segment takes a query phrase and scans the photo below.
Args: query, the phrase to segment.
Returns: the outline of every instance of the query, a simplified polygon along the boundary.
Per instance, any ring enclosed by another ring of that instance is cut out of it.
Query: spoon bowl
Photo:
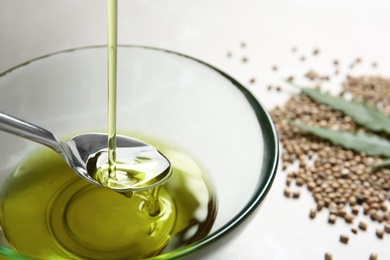
[[[59,153],[62,157],[75,172],[83,178],[96,185],[106,187],[118,192],[134,192],[149,189],[163,184],[171,177],[171,165],[167,158],[160,153],[156,148],[144,142],[133,138],[120,135],[116,135],[117,157],[117,170],[115,178],[108,177],[108,166],[107,145],[108,135],[103,133],[88,133],[77,135],[65,142],[60,141],[48,130],[5,113],[0,112],[0,130],[37,142],[46,146]],[[100,171],[101,175],[95,175]]]

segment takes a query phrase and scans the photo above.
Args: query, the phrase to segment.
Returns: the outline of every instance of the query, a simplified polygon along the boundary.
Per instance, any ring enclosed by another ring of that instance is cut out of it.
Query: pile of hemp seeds
[[[334,130],[357,131],[367,131],[364,127],[357,125],[350,117],[323,104],[316,102],[304,94],[300,93],[292,96],[283,106],[277,107],[270,111],[271,116],[275,124],[281,144],[281,161],[283,172],[280,174],[286,174],[285,186],[283,193],[286,198],[298,199],[300,195],[300,188],[308,190],[315,202],[316,207],[308,210],[308,217],[314,219],[319,211],[326,210],[328,215],[328,224],[333,225],[338,221],[343,221],[351,226],[350,233],[340,234],[339,241],[344,244],[348,244],[351,236],[357,235],[361,232],[369,232],[369,225],[377,227],[374,235],[379,239],[383,239],[385,235],[390,236],[390,168],[376,168],[372,166],[381,162],[384,158],[368,156],[362,152],[356,152],[331,143],[306,132],[288,123],[291,119],[305,124],[329,128]],[[363,76],[353,77],[347,75],[342,83],[340,95],[375,106],[390,116],[390,79],[379,76]],[[331,76],[321,74],[316,71],[310,70],[303,75],[307,80],[311,81],[316,88],[323,91],[321,84],[330,80]],[[332,60],[334,68],[334,76],[339,76],[341,68],[339,59]],[[352,70],[363,63],[362,58],[358,57],[347,66]],[[280,85],[269,84],[266,90],[279,92],[284,90]],[[329,252],[325,252],[324,260],[332,260],[334,256]],[[299,58],[300,62],[304,62],[311,57],[302,54]],[[369,260],[375,260],[379,257],[375,252],[369,256]],[[316,47],[312,52],[312,56],[317,56],[321,53]],[[256,78],[252,77],[248,81],[250,85],[256,84]],[[276,73],[279,69],[278,65],[273,65],[270,69]],[[294,46],[291,50],[294,55],[298,55],[298,48]],[[287,81],[294,82],[296,75],[287,77]],[[243,56],[241,60],[244,64],[248,62],[247,56]],[[241,49],[245,49],[247,45],[244,41],[240,45]],[[372,62],[370,67],[374,68],[378,66],[377,62]],[[232,51],[228,51],[227,57],[232,58]]]
[[[299,94],[290,98],[284,106],[273,109],[270,113],[274,121],[282,146],[282,170],[287,172],[286,185],[284,192],[285,197],[296,197],[300,195],[291,192],[290,187],[293,182],[299,187],[304,186],[310,191],[317,206],[309,211],[310,218],[315,218],[317,212],[325,208],[329,210],[328,222],[333,225],[337,219],[342,219],[351,225],[351,231],[356,234],[358,229],[365,231],[370,223],[360,222],[356,224],[354,220],[360,213],[369,216],[371,221],[383,224],[383,229],[376,229],[376,236],[382,240],[385,233],[390,233],[390,217],[388,204],[390,197],[390,169],[385,167],[376,169],[371,166],[382,161],[380,157],[367,156],[363,153],[345,149],[317,137],[289,124],[287,120],[296,120],[306,124],[330,128],[334,130],[361,131],[367,131],[362,127],[358,126],[350,117],[343,114],[313,100],[303,94]],[[390,79],[374,77],[348,77],[343,84],[343,91],[351,94],[355,99],[381,105],[385,111],[390,111],[390,97],[386,90],[390,90]],[[299,165],[297,170],[287,171],[298,160]],[[348,243],[347,234],[340,235],[341,242]],[[371,93],[376,93],[375,97]]]
[[[360,232],[367,232],[370,222],[379,223],[381,228],[375,229],[375,234],[378,239],[383,239],[386,234],[390,234],[390,210],[389,206],[390,194],[390,169],[385,167],[377,169],[372,166],[382,161],[380,157],[367,156],[364,152],[356,152],[331,143],[306,132],[290,124],[288,120],[295,120],[310,125],[329,128],[334,130],[359,131],[367,131],[364,127],[357,125],[350,117],[323,104],[314,101],[304,94],[298,94],[291,97],[283,107],[278,107],[269,112],[275,123],[282,147],[281,159],[283,171],[287,174],[285,183],[284,196],[288,198],[299,198],[300,192],[290,187],[294,184],[298,187],[306,187],[311,194],[316,204],[316,208],[312,208],[308,214],[311,219],[315,218],[317,213],[324,209],[328,211],[328,223],[332,225],[339,221],[344,221],[351,225],[351,233],[340,234],[339,241],[347,245],[351,235],[356,235]],[[386,113],[390,115],[390,78],[367,76],[354,77],[347,76],[343,82],[341,95],[345,95],[377,107]],[[310,70],[305,76],[312,81],[317,79],[328,80],[327,77],[322,77]],[[366,215],[369,221],[356,221],[361,214]],[[376,253],[371,253],[369,260],[379,259]],[[328,251],[325,255],[325,259],[334,259]]]
[[[363,127],[358,125],[348,116],[325,105],[311,99],[302,92],[291,97],[284,105],[269,111],[276,127],[281,144],[281,162],[283,171],[286,175],[285,188],[282,193],[288,198],[298,199],[300,195],[299,188],[306,188],[314,199],[316,207],[311,209],[308,213],[309,218],[314,219],[319,211],[326,210],[328,214],[328,225],[333,225],[338,221],[344,221],[351,226],[350,233],[340,234],[339,241],[344,244],[348,244],[351,236],[357,235],[361,232],[370,232],[369,226],[374,223],[381,228],[375,228],[375,236],[380,239],[390,235],[390,167],[376,168],[372,166],[381,162],[384,158],[372,156],[368,156],[363,152],[358,152],[346,149],[310,134],[290,124],[289,121],[295,120],[305,124],[329,128],[333,130],[360,131],[368,131]],[[390,116],[390,79],[379,76],[347,76],[343,81],[340,95],[371,104]],[[322,90],[321,82],[329,81],[330,76],[310,70],[303,76],[312,81],[315,88]],[[340,74],[340,63],[337,59],[333,61],[335,77]],[[267,85],[267,91],[283,91],[281,85]],[[362,58],[356,58],[349,66],[350,70],[362,63]],[[333,260],[331,252],[326,252],[324,258],[328,260]],[[317,48],[312,51],[313,56],[318,56],[321,51]],[[373,253],[369,256],[370,260],[378,259],[377,253]],[[251,85],[256,84],[256,79],[253,77],[248,80]],[[279,66],[273,65],[270,70],[277,72]],[[306,62],[307,56],[301,56],[299,61]],[[294,82],[294,76],[290,76],[285,80]],[[379,65],[372,61],[371,65],[374,69]],[[297,48],[293,47],[292,52],[296,54]],[[247,58],[242,58],[243,63],[247,63]],[[242,43],[240,48],[245,48],[246,44]],[[233,56],[230,50],[228,57]]]

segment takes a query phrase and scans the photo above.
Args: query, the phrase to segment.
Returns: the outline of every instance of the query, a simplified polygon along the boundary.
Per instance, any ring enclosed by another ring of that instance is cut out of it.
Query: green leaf
[[[390,157],[390,142],[386,139],[374,134],[357,133],[353,133],[345,131],[338,131],[325,128],[306,125],[295,121],[290,121],[291,124],[311,133],[321,138],[328,140],[345,148],[361,152],[365,152],[367,155],[376,156],[376,155],[381,156]]]
[[[390,134],[390,118],[375,107],[368,105],[368,104],[352,100],[348,101],[343,98],[339,96],[334,96],[320,91],[315,89],[305,88],[300,87],[295,85],[296,88],[297,86],[300,90],[311,98],[319,102],[327,105],[336,110],[340,110],[346,115],[350,116],[356,123],[360,124],[373,131],[383,131]]]
[[[379,168],[383,167],[390,166],[390,159],[385,159],[387,160],[383,160],[382,162],[375,164],[372,165],[373,168]]]

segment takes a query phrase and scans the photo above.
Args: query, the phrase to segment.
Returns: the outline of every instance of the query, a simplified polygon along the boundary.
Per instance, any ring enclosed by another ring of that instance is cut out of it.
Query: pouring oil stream
[[[109,166],[108,173],[109,178],[115,178],[116,174],[116,118],[117,80],[117,0],[108,0],[108,162]]]

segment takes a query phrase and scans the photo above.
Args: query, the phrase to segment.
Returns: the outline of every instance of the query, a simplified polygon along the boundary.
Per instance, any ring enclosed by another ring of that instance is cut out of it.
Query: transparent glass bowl
[[[121,46],[118,51],[118,92],[117,123],[118,130],[141,133],[181,147],[204,168],[211,177],[216,190],[218,202],[218,213],[212,229],[207,237],[183,248],[155,257],[157,259],[210,257],[217,254],[245,225],[262,202],[271,186],[276,171],[278,159],[278,144],[275,130],[268,114],[250,92],[229,76],[204,62],[176,53],[159,49],[137,46]],[[1,74],[0,79],[0,110],[32,122],[52,131],[58,136],[68,136],[73,133],[84,132],[99,129],[105,131],[107,122],[107,49],[103,45],[70,50],[48,55],[23,64]],[[0,185],[4,183],[8,175],[12,173],[18,163],[39,145],[0,131]],[[0,255],[23,258],[11,249],[6,247],[7,242],[1,241],[4,245],[0,251]]]

